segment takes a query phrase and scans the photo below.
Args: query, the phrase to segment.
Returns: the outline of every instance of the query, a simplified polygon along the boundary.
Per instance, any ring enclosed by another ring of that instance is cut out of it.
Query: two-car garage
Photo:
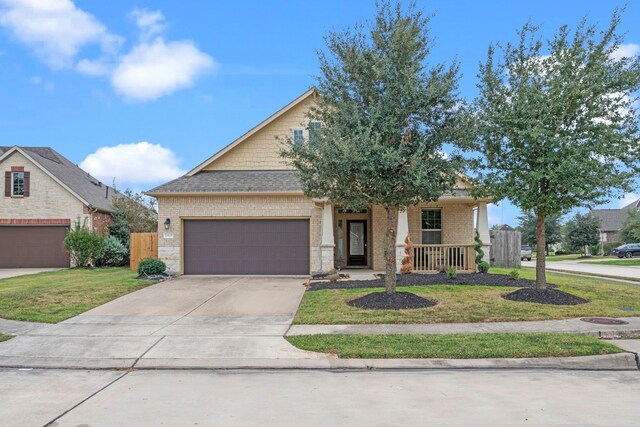
[[[2,225],[0,229],[0,268],[46,268],[69,267],[69,259],[64,247],[64,239],[68,231],[68,226],[38,226]]]
[[[183,270],[185,274],[258,275],[307,275],[310,271],[310,230],[309,219],[184,219],[183,224]]]

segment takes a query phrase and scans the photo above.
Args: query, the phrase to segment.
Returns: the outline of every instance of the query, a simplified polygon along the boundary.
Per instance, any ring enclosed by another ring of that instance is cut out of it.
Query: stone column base
[[[334,254],[334,245],[321,245],[321,268],[323,272],[329,272],[335,269]]]

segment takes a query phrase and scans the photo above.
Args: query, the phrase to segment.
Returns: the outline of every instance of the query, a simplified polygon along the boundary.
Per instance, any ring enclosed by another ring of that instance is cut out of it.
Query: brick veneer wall
[[[181,226],[181,218],[208,218],[281,217],[310,218],[311,261],[313,272],[321,269],[321,254],[320,250],[322,219],[322,208],[315,205],[312,200],[303,196],[159,196],[158,201],[158,250],[159,256],[167,265],[169,270],[176,271],[181,271],[181,249],[182,245]],[[164,222],[169,217],[171,224],[170,230],[164,230]],[[165,232],[172,234],[173,238],[165,238]]]

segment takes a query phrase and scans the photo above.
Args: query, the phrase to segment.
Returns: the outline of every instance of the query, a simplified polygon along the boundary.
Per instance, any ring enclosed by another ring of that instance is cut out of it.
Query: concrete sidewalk
[[[606,277],[621,279],[632,279],[632,281],[640,281],[640,267],[636,266],[621,266],[613,265],[589,264],[583,261],[555,261],[546,263],[546,270],[550,271],[576,273],[606,278]],[[523,261],[521,266],[535,268],[535,261]]]
[[[579,319],[551,320],[541,321],[503,322],[417,324],[398,324],[334,325],[293,325],[287,332],[286,336],[301,335],[328,334],[444,334],[467,333],[535,333],[552,332],[584,334],[604,338],[640,338],[640,317],[626,317],[618,319],[628,323],[623,325],[604,325],[585,322]]]

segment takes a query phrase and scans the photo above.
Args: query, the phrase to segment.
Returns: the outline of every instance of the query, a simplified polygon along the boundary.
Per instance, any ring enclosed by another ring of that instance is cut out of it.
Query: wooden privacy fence
[[[158,233],[130,233],[130,269],[134,271],[138,269],[139,262],[143,259],[151,257],[156,259],[158,256]]]
[[[512,231],[500,230],[492,233],[491,238],[491,248],[490,253],[492,266],[503,268],[521,268],[521,233],[518,231]]]

